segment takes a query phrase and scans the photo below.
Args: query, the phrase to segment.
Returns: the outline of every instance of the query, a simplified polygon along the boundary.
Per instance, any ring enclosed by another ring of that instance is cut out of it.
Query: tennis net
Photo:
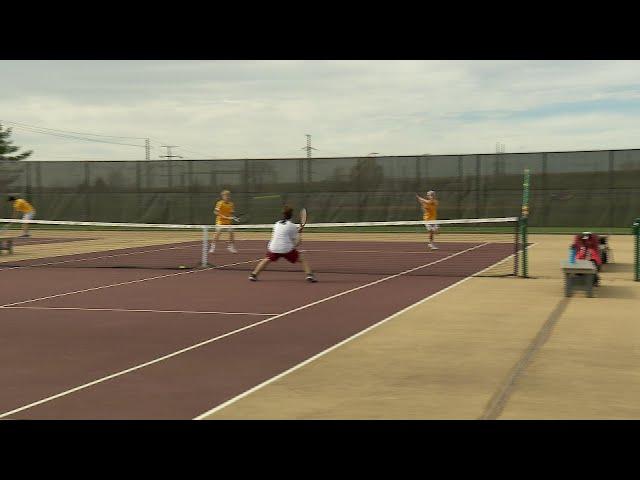
[[[250,272],[265,255],[273,224],[220,226],[55,221],[29,220],[30,237],[20,237],[23,220],[0,219],[0,240],[13,242],[13,252],[0,255],[0,270],[20,268],[128,268],[173,270],[188,269],[228,270]],[[423,221],[333,223],[309,223],[305,227],[299,249],[316,273],[389,275],[395,274],[466,277],[471,276],[501,277],[523,275],[524,250],[518,217],[427,221],[428,227],[437,227],[434,243],[437,249],[428,247],[429,233]],[[281,259],[268,265],[267,272],[286,272],[301,271],[301,266]],[[236,253],[228,249],[230,228],[234,232]],[[219,229],[220,233],[214,254],[210,252],[211,241]]]

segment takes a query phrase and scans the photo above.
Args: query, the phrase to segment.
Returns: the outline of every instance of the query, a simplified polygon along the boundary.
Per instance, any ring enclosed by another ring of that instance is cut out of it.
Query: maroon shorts
[[[294,249],[286,253],[277,253],[271,252],[267,249],[267,258],[272,261],[277,261],[281,256],[291,263],[295,263],[298,261],[299,253],[296,249]]]

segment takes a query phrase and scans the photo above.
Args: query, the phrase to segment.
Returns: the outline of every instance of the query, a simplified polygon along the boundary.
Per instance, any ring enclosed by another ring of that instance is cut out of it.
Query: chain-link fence
[[[309,209],[315,222],[412,220],[421,216],[414,192],[437,191],[440,201],[439,218],[472,218],[514,216],[521,211],[523,169],[531,171],[530,226],[563,226],[628,227],[640,210],[640,150],[617,150],[611,151],[559,152],[514,154],[306,159],[48,162],[0,162],[0,193],[25,195],[35,205],[39,219],[158,223],[211,223],[213,205],[222,189],[230,189],[238,211],[245,214],[251,223],[272,222],[283,202]]]

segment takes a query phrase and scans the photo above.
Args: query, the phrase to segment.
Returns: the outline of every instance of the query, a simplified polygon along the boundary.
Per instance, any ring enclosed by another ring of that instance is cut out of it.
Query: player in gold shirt
[[[231,253],[237,253],[237,250],[234,245],[234,233],[233,228],[224,228],[217,227],[223,225],[231,225],[235,218],[233,215],[235,207],[231,199],[231,193],[228,189],[221,192],[221,200],[217,201],[214,208],[214,212],[216,216],[216,232],[212,241],[209,252],[214,254],[216,243],[222,231],[226,229],[229,233],[229,244],[227,248]]]
[[[437,220],[437,211],[439,204],[434,191],[428,191],[425,199],[416,194],[417,199],[420,203],[423,210],[423,221],[430,221]],[[437,248],[434,243],[434,237],[438,230],[438,224],[425,224],[427,231],[429,231],[429,246],[432,250],[436,250]]]
[[[12,203],[13,209],[13,214],[12,218],[17,218],[21,213],[23,220],[31,220],[35,215],[35,210],[33,206],[27,201],[21,198],[17,198],[13,196],[8,197],[8,201]],[[24,223],[22,229],[23,233],[20,237],[29,237],[28,228],[29,228],[28,223]]]

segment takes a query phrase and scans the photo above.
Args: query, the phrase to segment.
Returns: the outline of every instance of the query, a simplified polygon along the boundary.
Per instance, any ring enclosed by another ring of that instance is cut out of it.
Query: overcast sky
[[[124,61],[0,61],[0,122],[12,122],[85,134],[151,138],[153,159],[167,152],[160,145],[179,145],[173,152],[186,158],[261,158],[305,156],[306,133],[312,135],[313,156],[363,156],[373,152],[385,155],[495,153],[497,141],[505,144],[505,152],[640,148],[640,61]],[[115,145],[41,134],[16,125],[4,124],[12,127],[15,144],[35,151],[32,160],[98,159],[144,159],[144,140],[73,135],[132,145]]]

